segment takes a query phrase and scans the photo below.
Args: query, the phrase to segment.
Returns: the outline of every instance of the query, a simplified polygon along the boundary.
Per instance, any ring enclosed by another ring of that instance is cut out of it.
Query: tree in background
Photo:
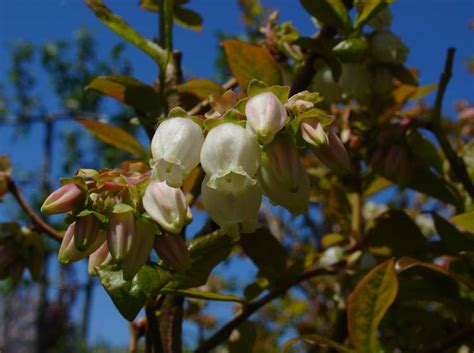
[[[66,232],[53,228],[25,203],[6,167],[2,175],[3,191],[12,193],[31,220],[32,229],[9,233],[2,247],[3,277],[19,278],[18,267],[26,265],[42,234],[59,243],[58,261],[65,265],[88,258],[88,272],[100,282],[131,327],[130,352],[137,352],[142,341],[145,352],[273,352],[284,351],[333,352],[465,352],[473,348],[473,200],[472,117],[467,115],[469,104],[460,106],[460,119],[450,120],[442,116],[443,97],[449,83],[455,50],[450,47],[438,85],[419,87],[417,70],[405,66],[408,49],[391,30],[390,1],[300,0],[317,25],[316,34],[304,38],[293,24],[279,21],[277,12],[267,14],[257,1],[239,1],[247,26],[248,42],[229,38],[222,41],[223,55],[219,63],[226,63],[230,77],[222,86],[206,78],[184,79],[180,62],[182,53],[174,49],[172,31],[175,22],[191,29],[201,28],[203,17],[186,7],[187,1],[141,0],[140,7],[159,14],[159,40],[144,38],[99,0],[85,0],[86,4],[105,25],[156,61],[160,74],[150,85],[125,74],[92,75],[81,81],[88,91],[111,97],[134,109],[137,121],[150,140],[150,149],[128,132],[132,124],[119,127],[98,121],[95,115],[79,121],[101,141],[134,155],[134,160],[117,159],[111,170],[101,160],[95,169],[81,168],[72,176],[61,180],[62,186],[47,197],[41,208],[44,215],[65,213]],[[243,283],[213,269],[231,261],[252,262],[259,271]],[[227,321],[217,318],[213,301],[234,302],[234,314]],[[183,321],[197,325],[197,339],[188,339]],[[433,108],[419,99],[436,89],[437,94]],[[192,216],[205,219],[202,228],[192,232]],[[61,67],[52,66],[51,73],[61,73]],[[146,315],[137,318],[143,308]]]

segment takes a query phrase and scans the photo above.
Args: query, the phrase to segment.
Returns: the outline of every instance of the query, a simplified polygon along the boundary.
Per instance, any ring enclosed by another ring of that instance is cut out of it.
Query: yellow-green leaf
[[[157,115],[160,110],[160,100],[158,95],[152,87],[132,77],[123,75],[111,75],[109,76],[99,76],[92,80],[86,88],[86,90],[93,90],[101,94],[109,96],[115,99],[134,108],[138,113],[142,114]]]
[[[355,28],[358,29],[386,7],[390,3],[394,0],[365,0],[362,9],[357,16],[355,22]]]
[[[139,141],[135,137],[124,130],[101,122],[85,119],[78,119],[76,120],[98,139],[105,143],[113,146],[119,149],[141,157],[146,157],[146,151]]]
[[[244,299],[236,296],[231,295],[227,295],[213,292],[209,292],[191,289],[181,289],[163,288],[160,293],[165,293],[178,294],[190,298],[207,300],[231,302],[244,303]]]
[[[450,221],[460,227],[469,232],[474,233],[474,211],[470,211],[465,213],[454,216],[450,219]]]
[[[283,352],[288,352],[291,346],[300,341],[303,340],[311,344],[326,348],[331,348],[335,349],[339,352],[348,353],[352,352],[352,350],[325,337],[320,336],[315,334],[308,334],[306,335],[302,335],[294,338],[286,342],[283,348]]]
[[[357,353],[376,353],[378,345],[377,336],[377,329],[385,313],[396,297],[398,289],[398,282],[393,259],[390,259],[379,265],[370,271],[358,284],[349,297],[347,313],[348,317],[348,328],[350,340]]]
[[[177,91],[181,93],[188,93],[193,95],[202,100],[207,99],[211,94],[215,99],[219,99],[225,91],[220,85],[208,79],[190,79],[190,80],[180,85],[176,86]]]
[[[121,17],[117,15],[104,5],[101,0],[84,0],[86,4],[103,23],[116,33],[129,42],[137,47],[148,55],[163,68],[166,64],[168,59],[167,53],[159,45],[152,41],[145,38],[137,32]]]
[[[242,89],[246,90],[249,83],[253,78],[264,82],[269,85],[278,85],[282,83],[282,78],[280,69],[277,62],[266,48],[256,46],[234,39],[224,40],[222,44],[224,48],[226,56],[228,60],[230,70]]]

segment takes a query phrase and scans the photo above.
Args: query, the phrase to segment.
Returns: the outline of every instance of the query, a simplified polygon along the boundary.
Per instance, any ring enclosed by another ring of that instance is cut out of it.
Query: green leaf
[[[203,20],[201,15],[196,12],[192,10],[183,8],[181,5],[187,2],[179,1],[175,1],[173,10],[174,14],[174,21],[180,25],[186,28],[198,31],[202,30],[202,24]],[[159,5],[157,0],[140,0],[139,6],[146,10],[154,12],[159,12]]]
[[[146,151],[139,141],[132,135],[120,128],[96,121],[85,119],[78,119],[76,120],[98,139],[105,143],[113,146],[121,150],[125,151],[143,158],[147,155]]]
[[[464,229],[469,232],[474,233],[474,211],[470,211],[465,213],[454,216],[450,219],[451,222]]]
[[[267,277],[270,281],[277,282],[280,280],[284,279],[288,271],[289,257],[287,251],[280,242],[280,241],[273,236],[267,228],[260,228],[255,233],[249,234],[241,234],[240,244],[244,252],[254,263],[258,268],[263,276]]]
[[[145,38],[137,32],[121,17],[115,14],[103,4],[101,0],[84,0],[86,4],[103,23],[116,33],[129,42],[137,47],[149,56],[162,67],[165,67],[168,59],[168,55],[159,45],[152,41]]]
[[[363,2],[363,7],[357,16],[355,22],[355,29],[359,29],[372,18],[378,13],[384,9],[388,4],[393,2],[393,0],[366,0]]]
[[[204,291],[197,290],[191,289],[187,289],[185,290],[181,289],[163,288],[160,293],[167,293],[176,294],[191,298],[216,301],[235,302],[243,304],[245,301],[241,298],[236,296]]]
[[[191,262],[189,268],[185,271],[176,273],[167,288],[178,289],[183,289],[197,287],[201,286],[207,283],[207,279],[214,268],[228,257],[234,245],[232,238],[228,235],[218,232],[214,232],[207,235],[199,237],[189,242],[188,249],[190,254]]]
[[[228,353],[235,353],[254,352],[254,348],[257,338],[257,325],[253,322],[247,321],[240,324],[235,330],[238,334],[230,336],[233,337],[228,340]]]
[[[314,17],[319,21],[325,24],[340,30],[347,34],[351,32],[352,28],[352,23],[347,10],[344,4],[341,0],[300,0],[304,8]]]
[[[377,337],[377,329],[388,308],[394,302],[398,289],[398,282],[393,259],[389,259],[373,269],[359,282],[354,290],[349,296],[347,313],[349,338],[357,353],[377,353],[378,342]]]
[[[428,167],[434,167],[438,172],[442,172],[443,161],[440,154],[435,146],[427,139],[418,132],[413,130],[406,137],[406,141],[408,145],[416,160]]]
[[[405,212],[397,210],[391,210],[386,212],[377,218],[373,227],[369,229],[368,234],[370,241],[369,245],[371,250],[375,247],[388,247],[390,250],[389,256],[418,255],[425,250],[425,239],[423,235],[416,224]]]
[[[343,62],[348,63],[361,61],[366,53],[368,48],[367,40],[363,37],[355,37],[343,40],[336,45],[332,50],[336,57]]]
[[[226,56],[228,60],[230,70],[240,86],[242,90],[246,90],[249,83],[253,78],[264,82],[269,85],[278,85],[282,83],[282,77],[280,69],[277,62],[266,48],[256,46],[234,39],[230,39],[222,42]]]
[[[280,100],[283,105],[288,101],[289,91],[289,86],[268,86],[265,82],[254,79],[252,79],[249,84],[247,91],[247,95],[250,97],[266,92],[271,92]]]
[[[218,84],[208,79],[191,79],[186,82],[182,84],[176,86],[176,88],[179,93],[188,93],[193,95],[197,97],[202,100],[207,99],[211,94],[215,99],[219,99],[225,92],[223,88]]]
[[[131,281],[124,280],[122,270],[117,268],[113,265],[99,266],[97,270],[100,282],[111,298],[120,313],[129,321],[133,321],[147,300],[158,294],[159,290],[166,282],[169,277],[169,273],[147,264],[143,266]]]
[[[109,76],[100,76],[95,78],[86,88],[86,90],[93,90],[101,94],[109,96],[118,100],[119,101],[132,107],[140,114],[148,114],[156,117],[161,110],[159,96],[152,87],[129,76],[119,75],[111,75]]]
[[[308,334],[306,335],[302,335],[291,339],[285,343],[282,349],[284,353],[288,352],[291,347],[296,343],[303,340],[311,344],[325,348],[331,348],[335,349],[339,352],[348,353],[352,352],[352,350],[331,340],[331,339],[314,334]]]
[[[396,271],[399,273],[414,267],[423,267],[442,274],[447,276],[454,280],[460,284],[469,288],[472,290],[474,289],[474,282],[459,275],[453,272],[449,271],[442,267],[434,264],[421,261],[411,257],[405,256],[398,259],[396,265]]]
[[[457,229],[454,225],[449,222],[435,212],[432,212],[432,216],[434,221],[435,227],[440,237],[443,248],[447,250],[449,255],[457,255],[463,251],[474,251],[474,239],[466,234]]]

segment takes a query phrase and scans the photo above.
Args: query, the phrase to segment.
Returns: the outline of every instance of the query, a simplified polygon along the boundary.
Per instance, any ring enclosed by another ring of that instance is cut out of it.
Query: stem
[[[245,306],[240,314],[239,314],[226,324],[212,336],[198,347],[195,351],[195,353],[207,353],[228,339],[233,330],[246,320],[253,314],[261,308],[275,299],[283,295],[293,286],[315,277],[325,275],[331,275],[338,272],[336,266],[331,269],[315,269],[304,273],[298,277],[291,280],[285,284],[275,289],[260,299]]]
[[[461,182],[471,198],[474,199],[474,186],[467,171],[467,169],[463,159],[459,157],[452,147],[448,139],[446,134],[441,125],[442,105],[446,89],[449,81],[452,75],[452,69],[454,58],[455,48],[448,48],[444,69],[440,77],[436,99],[432,117],[433,126],[432,127],[434,133],[450,165],[450,167],[453,173],[459,180]]]
[[[350,195],[351,213],[351,229],[353,234],[356,241],[359,241],[361,233],[362,227],[362,214],[363,198],[361,193],[355,192]]]
[[[49,237],[59,242],[62,240],[62,235],[43,220],[28,204],[22,196],[19,191],[14,181],[9,177],[7,177],[8,190],[13,196],[17,202],[23,210],[29,217],[38,231],[46,233]]]

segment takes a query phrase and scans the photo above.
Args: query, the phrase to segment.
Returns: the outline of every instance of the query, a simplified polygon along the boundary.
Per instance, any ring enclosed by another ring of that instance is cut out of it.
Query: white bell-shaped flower
[[[245,111],[247,118],[247,129],[254,134],[261,143],[266,144],[273,140],[277,132],[281,130],[285,125],[288,119],[287,112],[285,108],[276,96],[271,92],[264,92],[250,98],[246,104]]]
[[[291,139],[285,135],[278,135],[274,140],[263,149],[261,167],[259,173],[259,183],[263,191],[269,198],[272,203],[283,206],[295,215],[301,214],[307,211],[309,203],[310,185],[309,177],[303,164],[299,156],[295,145]]]
[[[175,117],[163,121],[158,127],[152,139],[151,147],[153,158],[152,162],[153,170],[153,177],[161,181],[165,181],[170,187],[180,187],[191,170],[199,164],[200,153],[204,138],[202,131],[199,125],[190,119],[186,118]]]
[[[166,182],[159,182],[151,181],[145,191],[142,201],[146,211],[162,228],[171,233],[177,234],[181,232],[182,228],[189,219],[189,208],[184,194],[181,189],[168,186]]]
[[[238,195],[257,183],[255,177],[258,170],[260,159],[260,148],[255,138],[242,127],[236,124],[230,123],[224,123],[212,129],[207,136],[201,150],[201,164],[204,170],[209,176],[208,181],[206,185],[211,188],[227,194]]]
[[[257,226],[256,219],[260,206],[262,198],[262,194],[257,185],[251,186],[237,196],[230,193],[223,193],[208,186],[210,177],[206,176],[202,185],[202,200],[205,208],[210,218],[220,226],[223,231],[232,236],[237,237],[240,232],[249,233],[254,232]]]

